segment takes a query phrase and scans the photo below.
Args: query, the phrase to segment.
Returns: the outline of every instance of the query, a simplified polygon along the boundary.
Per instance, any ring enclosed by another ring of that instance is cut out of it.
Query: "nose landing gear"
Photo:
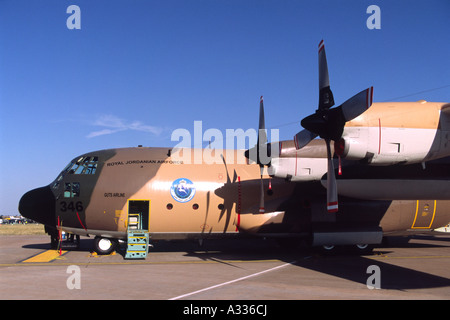
[[[78,250],[80,247],[80,235],[68,234],[67,235],[66,239],[61,239],[61,235],[59,231],[55,228],[50,228],[52,227],[45,226],[45,231],[50,237],[50,241],[51,249],[56,250],[60,248],[65,249],[74,249]]]
[[[119,242],[115,239],[97,236],[96,236],[94,240],[94,250],[97,254],[102,255],[107,255],[112,253],[116,248]]]

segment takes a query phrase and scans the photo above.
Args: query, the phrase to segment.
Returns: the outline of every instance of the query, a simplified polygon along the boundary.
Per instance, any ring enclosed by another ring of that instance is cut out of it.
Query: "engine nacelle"
[[[342,140],[336,144],[336,148],[341,156],[351,160],[363,160],[370,164],[377,165],[387,165],[409,163],[419,163],[445,157],[450,155],[450,103],[429,103],[422,100],[417,102],[387,103],[374,103],[371,108],[358,117],[346,123],[342,136]]]
[[[273,158],[271,164],[268,170],[269,175],[274,177],[286,179],[292,181],[303,181],[320,180],[327,171],[327,158],[312,158],[296,157],[294,158]]]
[[[418,163],[449,156],[450,154],[449,131],[443,131],[439,129],[399,128],[366,127],[364,128],[345,128],[343,138],[339,141],[335,143],[335,152],[342,157],[351,160],[364,160],[373,165],[385,165]]]

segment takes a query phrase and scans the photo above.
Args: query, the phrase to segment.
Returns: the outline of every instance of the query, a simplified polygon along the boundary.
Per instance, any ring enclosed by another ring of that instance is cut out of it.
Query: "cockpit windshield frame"
[[[72,174],[77,175],[95,175],[98,165],[98,156],[82,156],[70,162],[62,171],[55,181],[53,185],[53,189],[59,189],[60,183],[67,174],[72,175]]]

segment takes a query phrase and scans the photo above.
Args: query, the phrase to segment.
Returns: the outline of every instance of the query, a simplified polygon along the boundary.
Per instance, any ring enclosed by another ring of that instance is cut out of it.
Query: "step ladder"
[[[140,222],[141,218],[139,214],[129,214],[129,221],[127,233],[127,250],[125,255],[125,259],[145,259],[147,256],[149,244],[149,234],[148,230],[140,229]]]
[[[149,235],[148,230],[129,230],[127,236],[127,249],[125,257],[127,259],[144,259],[147,257],[149,240]]]

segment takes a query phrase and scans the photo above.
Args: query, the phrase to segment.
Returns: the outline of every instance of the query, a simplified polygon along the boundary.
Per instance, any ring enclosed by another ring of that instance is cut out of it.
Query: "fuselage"
[[[296,236],[309,237],[319,230],[362,232],[379,228],[385,233],[397,233],[430,230],[447,224],[450,220],[450,201],[438,196],[428,199],[412,199],[407,196],[393,199],[374,199],[366,200],[361,197],[340,197],[340,211],[336,214],[327,213],[325,203],[326,191],[320,179],[298,182],[264,176],[265,204],[265,214],[259,214],[260,168],[255,164],[247,164],[243,151],[237,150],[227,153],[233,157],[223,158],[222,163],[198,164],[173,159],[169,148],[149,148],[140,147],[104,150],[85,154],[75,158],[49,186],[29,192],[21,200],[21,211],[24,216],[75,234],[90,235],[122,239],[126,238],[130,214],[139,211],[144,215],[143,228],[148,229],[152,239],[172,239],[232,236],[244,233],[279,236]],[[450,190],[450,180],[444,175],[432,178],[445,183]],[[449,158],[444,163],[430,164],[429,169],[450,165]],[[377,177],[372,176],[367,180],[361,175],[357,180],[366,182],[366,187]],[[377,187],[386,190],[393,181],[386,181]],[[422,178],[410,180],[411,185],[420,185]],[[316,166],[314,171],[322,170],[322,177],[326,172],[326,162],[323,168]],[[316,157],[320,141],[316,141],[317,146],[312,148]],[[198,150],[185,149],[187,153],[202,152]],[[354,175],[349,175],[349,179],[355,179]],[[309,157],[303,152],[302,157]]]
[[[339,213],[329,214],[326,208],[326,193],[327,159],[325,143],[318,138],[297,151],[293,141],[283,141],[277,157],[272,159],[263,176],[264,214],[260,211],[261,187],[260,165],[249,162],[242,150],[182,149],[141,147],[103,150],[82,155],[74,159],[49,186],[30,191],[21,198],[19,209],[22,215],[56,229],[65,230],[73,234],[125,239],[130,225],[130,218],[139,215],[140,228],[148,230],[153,239],[199,238],[233,236],[245,233],[283,237],[292,236],[318,239],[325,233],[325,240],[331,233],[336,240],[343,233],[342,242],[356,243],[366,240],[364,234],[376,234],[370,241],[377,242],[381,233],[403,233],[430,230],[446,225],[450,220],[450,181],[449,104],[439,103],[414,102],[410,103],[374,103],[370,109],[346,124],[343,132],[341,150],[343,174],[336,177],[339,196]],[[335,156],[335,169],[339,165]]]

